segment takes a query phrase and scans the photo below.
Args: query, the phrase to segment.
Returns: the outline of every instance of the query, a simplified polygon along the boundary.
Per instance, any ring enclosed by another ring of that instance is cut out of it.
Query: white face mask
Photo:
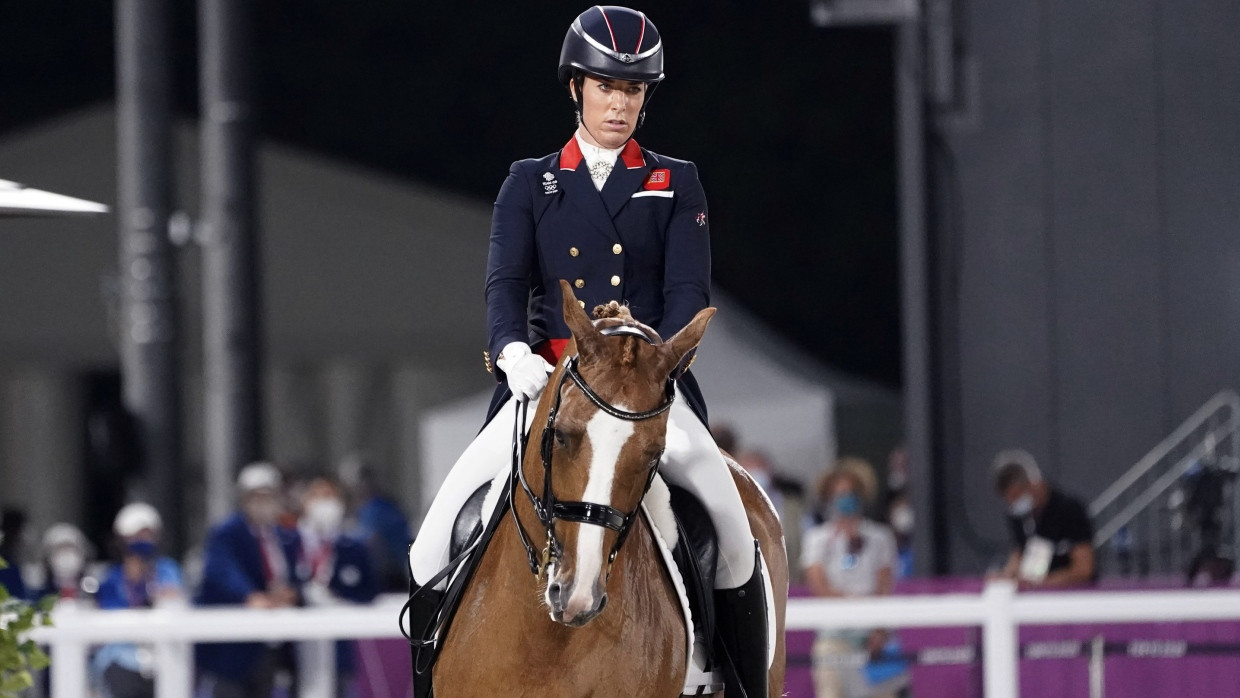
[[[914,513],[911,507],[906,505],[902,505],[893,509],[890,514],[890,520],[892,528],[899,534],[905,535],[911,532],[914,525]]]
[[[1019,497],[1015,502],[1011,503],[1008,509],[1010,515],[1015,518],[1022,518],[1028,516],[1034,510],[1034,503],[1032,494],[1027,492]]]
[[[55,580],[75,580],[82,571],[85,562],[84,557],[79,551],[71,549],[54,551],[49,558],[48,562]]]
[[[342,501],[333,497],[313,499],[306,504],[304,514],[304,519],[308,526],[320,534],[334,534],[339,532],[344,518],[345,508]]]

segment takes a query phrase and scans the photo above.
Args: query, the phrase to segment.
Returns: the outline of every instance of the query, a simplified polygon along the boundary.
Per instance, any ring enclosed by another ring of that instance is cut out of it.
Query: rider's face
[[[594,145],[609,149],[621,147],[633,134],[644,102],[646,91],[646,83],[585,76],[582,88],[582,123],[585,128],[579,129],[583,139]]]

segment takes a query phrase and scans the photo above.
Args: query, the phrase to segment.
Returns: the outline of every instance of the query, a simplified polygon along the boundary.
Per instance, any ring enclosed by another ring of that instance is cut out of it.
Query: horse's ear
[[[670,374],[693,349],[698,346],[710,320],[716,312],[716,308],[708,307],[698,312],[688,324],[660,347],[662,358],[666,371]]]
[[[576,341],[579,353],[586,349],[597,334],[596,328],[575,295],[570,284],[566,280],[560,279],[563,303],[562,310],[564,320]]]

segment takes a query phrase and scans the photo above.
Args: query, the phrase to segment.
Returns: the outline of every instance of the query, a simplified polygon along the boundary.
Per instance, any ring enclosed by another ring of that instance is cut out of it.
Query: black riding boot
[[[445,593],[432,588],[416,587],[411,581],[411,593],[409,605],[410,630],[412,638],[413,694],[414,698],[433,698],[432,671],[436,648],[432,646],[424,646],[420,643],[431,633],[431,628],[436,622]]]
[[[733,670],[725,672],[726,695],[748,698],[768,698],[768,623],[764,584],[759,553],[755,560],[754,571],[749,581],[737,588],[714,591],[718,643],[729,659]]]

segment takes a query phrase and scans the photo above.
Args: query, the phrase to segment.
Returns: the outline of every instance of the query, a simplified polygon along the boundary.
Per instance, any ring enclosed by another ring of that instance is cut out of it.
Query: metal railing
[[[333,697],[334,667],[331,640],[339,638],[398,638],[397,617],[403,598],[385,597],[373,605],[274,610],[179,608],[119,611],[56,610],[54,627],[37,629],[33,638],[50,646],[53,655],[52,676],[53,698],[80,698],[87,695],[86,665],[90,646],[110,642],[153,643],[157,660],[156,691],[157,698],[188,698],[192,695],[193,663],[192,643],[210,641],[301,641],[300,695],[306,698]],[[1116,592],[1083,591],[1052,593],[1018,594],[1010,581],[993,581],[979,594],[952,594],[853,599],[791,599],[787,608],[788,631],[865,627],[981,627],[984,694],[989,698],[1018,698],[1018,629],[1023,625],[1240,620],[1240,594],[1234,590],[1203,590]]]
[[[1235,477],[1240,468],[1240,396],[1228,389],[1214,396],[1091,503],[1088,511],[1095,525],[1094,541],[1101,572],[1105,575],[1140,576],[1183,575],[1199,557],[1220,553],[1234,557],[1240,538],[1240,497],[1235,496]]]

